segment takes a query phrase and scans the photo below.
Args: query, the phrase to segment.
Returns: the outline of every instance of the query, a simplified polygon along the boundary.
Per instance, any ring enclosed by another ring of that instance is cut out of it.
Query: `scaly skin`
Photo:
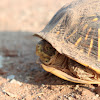
[[[56,50],[52,47],[52,45],[48,43],[47,41],[43,40],[38,43],[36,47],[36,53],[40,57],[40,59],[43,64],[42,64],[42,66],[46,71],[53,73],[55,75],[66,80],[71,81],[76,83],[83,83],[83,84],[100,84],[100,75],[99,75],[97,73],[90,69],[89,68],[87,68],[82,65],[66,57],[66,59],[68,59],[68,63],[67,63],[68,65],[65,66],[65,69],[62,69],[62,70],[57,69],[57,66],[59,66],[60,69],[62,68],[62,65],[60,65],[61,63],[59,63],[59,65],[56,66],[56,63],[58,63],[59,61],[64,61],[65,58],[62,59],[62,58],[61,59],[58,57],[56,58],[56,60],[55,60],[56,62],[55,62],[55,66],[52,65],[50,66],[48,64],[50,60],[52,59],[52,57],[56,57]],[[75,77],[71,76],[72,73]],[[60,57],[64,55],[60,55]],[[66,71],[66,67],[68,71]],[[62,70],[64,70],[63,72]],[[69,74],[69,73],[71,73]],[[51,62],[52,63],[52,62]]]
[[[55,51],[56,51],[49,43],[44,40],[43,40],[39,42],[36,47],[36,53],[40,58],[41,62],[45,63],[44,64],[48,63],[53,55],[55,55]]]

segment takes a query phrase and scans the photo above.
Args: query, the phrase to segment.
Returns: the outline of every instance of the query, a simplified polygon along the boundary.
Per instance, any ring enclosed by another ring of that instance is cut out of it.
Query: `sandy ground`
[[[36,32],[38,32],[45,27],[45,26],[52,17],[57,10],[61,8],[64,4],[69,3],[73,0],[68,1],[68,0],[40,0],[1,0],[0,7],[0,100],[100,100],[100,98],[98,94],[94,91],[95,87],[96,86],[90,85],[85,85],[72,83],[61,79],[43,70],[37,61],[37,57],[35,54],[35,47],[37,43],[39,40],[38,38],[31,36]]]

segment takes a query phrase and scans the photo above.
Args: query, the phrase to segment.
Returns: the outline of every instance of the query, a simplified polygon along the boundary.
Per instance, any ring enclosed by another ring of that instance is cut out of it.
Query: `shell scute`
[[[35,34],[37,35],[48,41],[59,53],[64,54],[69,57],[82,64],[89,67],[94,70],[98,73],[100,73],[100,1],[98,0],[76,0],[76,2],[74,2],[67,6],[66,5],[58,11],[52,19],[42,31]]]

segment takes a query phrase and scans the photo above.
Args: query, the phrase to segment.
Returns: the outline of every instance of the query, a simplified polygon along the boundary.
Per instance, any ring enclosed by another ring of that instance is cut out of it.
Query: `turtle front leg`
[[[78,78],[84,80],[90,81],[95,80],[93,81],[97,80],[98,76],[98,74],[91,69],[89,69],[89,68],[82,65],[70,59],[69,59],[68,63],[69,69],[73,74],[74,75]]]

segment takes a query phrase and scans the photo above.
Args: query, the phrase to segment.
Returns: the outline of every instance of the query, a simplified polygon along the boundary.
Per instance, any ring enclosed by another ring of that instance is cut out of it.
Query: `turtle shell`
[[[100,73],[100,0],[78,0],[76,1],[71,3],[71,4],[63,6],[54,16],[51,20],[41,32],[34,34],[46,40],[61,54],[63,54],[76,61],[85,66],[90,68],[94,70],[98,73]]]

